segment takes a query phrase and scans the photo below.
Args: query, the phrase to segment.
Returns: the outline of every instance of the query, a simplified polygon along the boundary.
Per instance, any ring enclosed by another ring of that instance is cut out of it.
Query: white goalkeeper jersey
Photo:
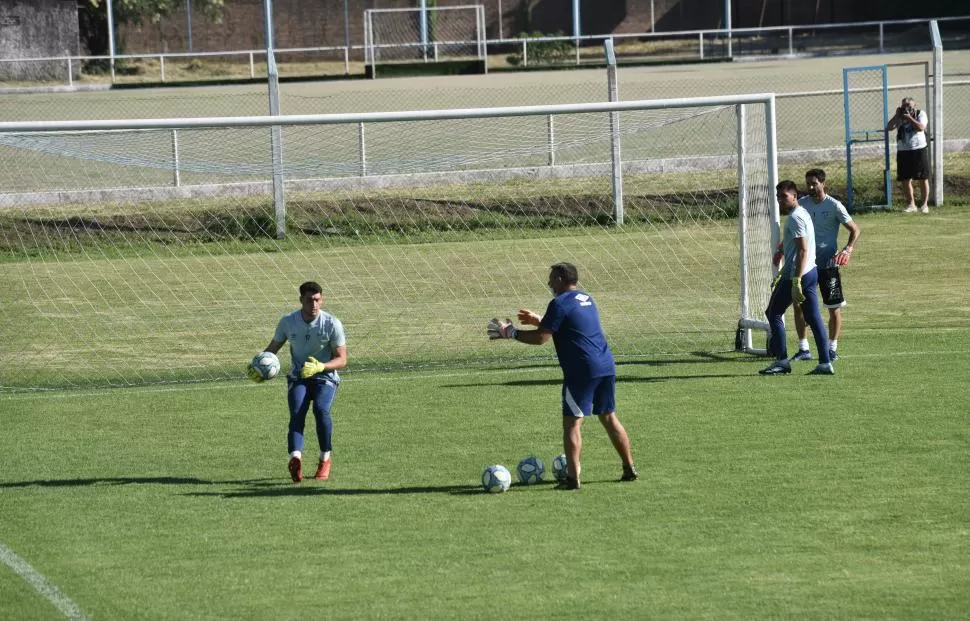
[[[853,221],[844,204],[832,197],[827,195],[820,203],[816,203],[812,197],[808,196],[799,199],[799,205],[807,210],[813,222],[816,246],[816,265],[821,268],[828,267],[830,262],[838,252],[838,235],[841,226]]]
[[[784,264],[782,270],[785,278],[791,278],[797,275],[792,273],[797,268],[796,261],[797,247],[796,238],[807,238],[807,248],[806,253],[808,257],[806,270],[796,276],[800,277],[815,268],[815,237],[814,228],[811,217],[806,209],[799,204],[793,210],[786,220],[783,233],[783,242]]]
[[[288,376],[295,378],[299,376],[299,372],[309,357],[313,357],[322,363],[332,359],[332,350],[346,345],[346,339],[342,322],[334,316],[321,310],[311,322],[304,321],[300,309],[280,318],[273,340],[279,343],[289,342],[292,366]],[[339,383],[339,376],[335,370],[329,370],[323,376]]]

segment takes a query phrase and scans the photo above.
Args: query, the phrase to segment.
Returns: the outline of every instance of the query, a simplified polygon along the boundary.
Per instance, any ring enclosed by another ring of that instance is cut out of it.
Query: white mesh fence
[[[580,267],[582,283],[598,300],[613,347],[620,357],[670,355],[731,350],[740,313],[739,197],[745,197],[750,318],[761,318],[771,274],[772,191],[766,103],[748,102],[669,107],[650,103],[620,112],[625,204],[624,226],[616,226],[613,213],[608,112],[582,112],[477,118],[286,124],[283,133],[287,236],[276,238],[277,212],[272,201],[268,126],[172,127],[138,131],[0,132],[0,174],[11,179],[20,170],[20,185],[0,195],[0,284],[8,316],[1,329],[0,387],[13,388],[146,383],[241,377],[244,362],[270,340],[278,317],[297,306],[297,286],[306,279],[323,283],[326,308],[345,321],[354,369],[520,361],[552,352],[487,343],[483,322],[493,315],[513,315],[521,305],[542,312],[548,300],[545,281],[550,264],[569,260]],[[172,129],[177,130],[182,186],[173,187]],[[738,179],[739,155],[744,158],[745,179]]]

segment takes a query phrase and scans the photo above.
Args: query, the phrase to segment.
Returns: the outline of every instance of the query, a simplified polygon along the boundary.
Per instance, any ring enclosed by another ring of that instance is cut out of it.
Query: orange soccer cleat
[[[314,475],[315,480],[324,481],[329,480],[332,459],[328,459],[325,461],[320,459],[318,466],[315,476]]]
[[[295,484],[301,482],[303,477],[302,472],[302,462],[301,458],[297,456],[290,457],[288,464],[288,468],[292,480]]]

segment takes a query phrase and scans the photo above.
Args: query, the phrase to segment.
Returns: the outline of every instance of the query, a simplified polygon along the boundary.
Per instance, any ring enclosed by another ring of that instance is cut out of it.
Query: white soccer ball
[[[280,372],[280,362],[276,355],[267,351],[263,351],[256,355],[252,361],[252,365],[264,380],[268,380],[273,378]]]
[[[535,484],[541,481],[545,471],[545,467],[542,461],[538,458],[534,456],[529,456],[522,459],[518,464],[517,469],[517,473],[519,481],[525,484]]]
[[[552,467],[553,473],[557,481],[562,482],[566,480],[567,476],[567,457],[563,454],[553,458]]]
[[[486,468],[482,475],[482,484],[485,490],[491,493],[500,493],[506,491],[511,484],[512,477],[507,468],[501,465],[491,465]]]

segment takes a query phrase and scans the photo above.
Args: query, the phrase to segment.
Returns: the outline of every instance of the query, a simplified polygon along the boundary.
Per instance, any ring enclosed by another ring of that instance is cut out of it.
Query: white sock
[[[807,338],[802,338],[804,339],[799,339],[799,350],[801,351],[805,351],[810,349],[809,344],[809,342]]]
[[[320,460],[323,461],[327,461],[330,459],[331,455],[331,451],[321,451],[320,454]]]
[[[302,455],[301,451],[297,450],[295,450],[290,453],[291,458],[292,457],[296,457],[302,459]]]
[[[830,350],[835,351],[837,350],[837,340],[830,340],[829,342],[829,346]]]

